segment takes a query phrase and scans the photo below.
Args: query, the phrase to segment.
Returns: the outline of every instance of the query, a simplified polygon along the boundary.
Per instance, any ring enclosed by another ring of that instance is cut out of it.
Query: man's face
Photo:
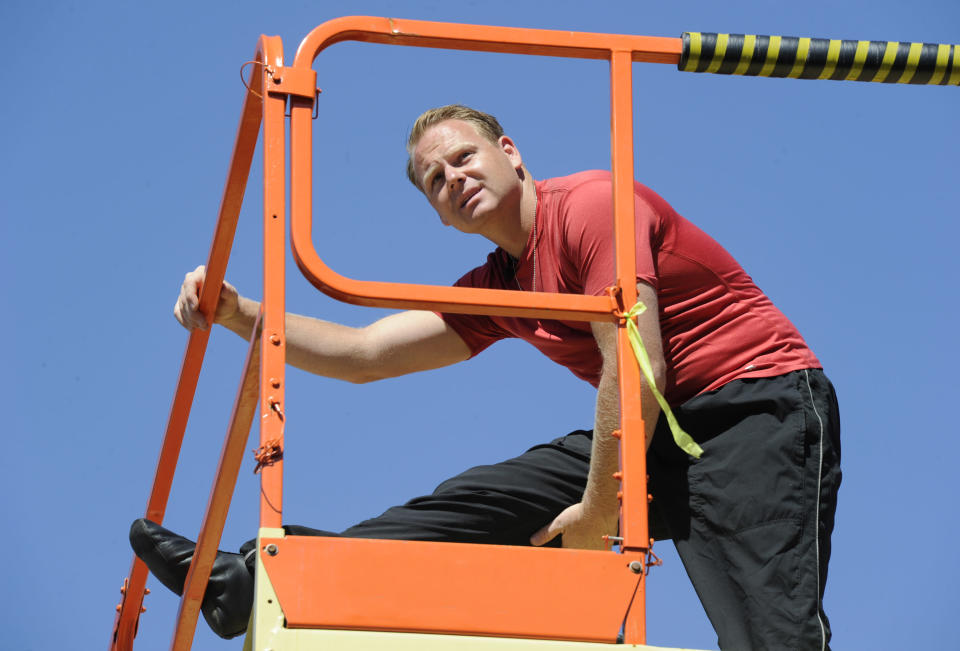
[[[518,172],[523,162],[512,140],[503,135],[496,144],[482,136],[470,123],[458,120],[447,120],[431,127],[422,135],[413,152],[414,171],[422,189],[443,223],[464,232],[484,234],[493,233],[500,222],[518,218],[522,185]]]

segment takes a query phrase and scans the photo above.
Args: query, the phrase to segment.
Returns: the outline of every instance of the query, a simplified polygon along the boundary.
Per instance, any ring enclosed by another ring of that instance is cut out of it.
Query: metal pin
[[[270,408],[275,412],[276,412],[281,421],[285,420],[284,419],[284,414],[280,406],[280,402],[274,399],[270,399]]]

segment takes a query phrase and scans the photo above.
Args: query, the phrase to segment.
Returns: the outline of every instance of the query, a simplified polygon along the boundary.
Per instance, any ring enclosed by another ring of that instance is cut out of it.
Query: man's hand
[[[607,549],[608,545],[603,539],[604,535],[616,536],[618,524],[616,511],[612,516],[602,517],[598,514],[590,513],[583,503],[578,503],[564,509],[549,525],[544,527],[531,536],[530,541],[533,546],[540,546],[546,544],[558,535],[563,535],[563,548],[589,549],[600,550]]]
[[[189,330],[198,329],[206,330],[209,326],[206,319],[199,311],[199,295],[206,273],[205,266],[200,265],[193,271],[186,274],[174,309],[174,315],[180,324]],[[230,318],[237,312],[239,298],[237,290],[224,280],[215,313],[214,322],[220,323]]]

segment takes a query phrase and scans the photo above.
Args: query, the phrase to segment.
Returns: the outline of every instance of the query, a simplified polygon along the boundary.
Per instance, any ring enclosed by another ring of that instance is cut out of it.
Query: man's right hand
[[[204,281],[206,270],[204,265],[200,265],[194,270],[186,274],[180,290],[174,309],[174,315],[180,324],[189,330],[200,329],[206,330],[209,326],[205,317],[199,310],[199,298],[200,290]],[[214,323],[221,323],[233,316],[237,313],[239,297],[237,290],[224,280],[215,312]]]

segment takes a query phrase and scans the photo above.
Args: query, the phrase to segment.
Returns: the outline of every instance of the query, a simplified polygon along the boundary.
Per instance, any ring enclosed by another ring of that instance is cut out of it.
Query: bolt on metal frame
[[[300,43],[293,66],[285,67],[280,37],[261,36],[257,45],[200,298],[200,312],[212,316],[221,287],[261,123],[263,131],[264,193],[264,295],[184,591],[171,648],[188,650],[258,402],[261,449],[280,453],[262,456],[260,522],[260,562],[275,588],[288,627],[445,633],[614,642],[622,624],[625,643],[645,643],[645,579],[651,542],[648,534],[644,428],[639,397],[640,375],[630,349],[621,313],[636,302],[633,193],[632,63],[676,63],[680,69],[698,72],[960,85],[960,47],[951,45],[841,41],[698,33],[671,38],[465,25],[369,17],[344,17],[319,25]],[[315,286],[337,299],[361,305],[619,323],[618,360],[621,412],[621,553],[479,545],[283,536],[281,531],[285,361],[285,108],[290,100],[291,247],[300,270]],[[324,265],[312,245],[312,120],[317,90],[312,63],[327,46],[346,40],[409,46],[609,60],[611,90],[611,139],[617,280],[606,298],[350,280]],[[190,333],[147,507],[147,518],[162,522],[210,331]],[[135,557],[114,622],[110,649],[131,649],[145,592],[146,566]],[[448,592],[469,579],[471,591]]]

